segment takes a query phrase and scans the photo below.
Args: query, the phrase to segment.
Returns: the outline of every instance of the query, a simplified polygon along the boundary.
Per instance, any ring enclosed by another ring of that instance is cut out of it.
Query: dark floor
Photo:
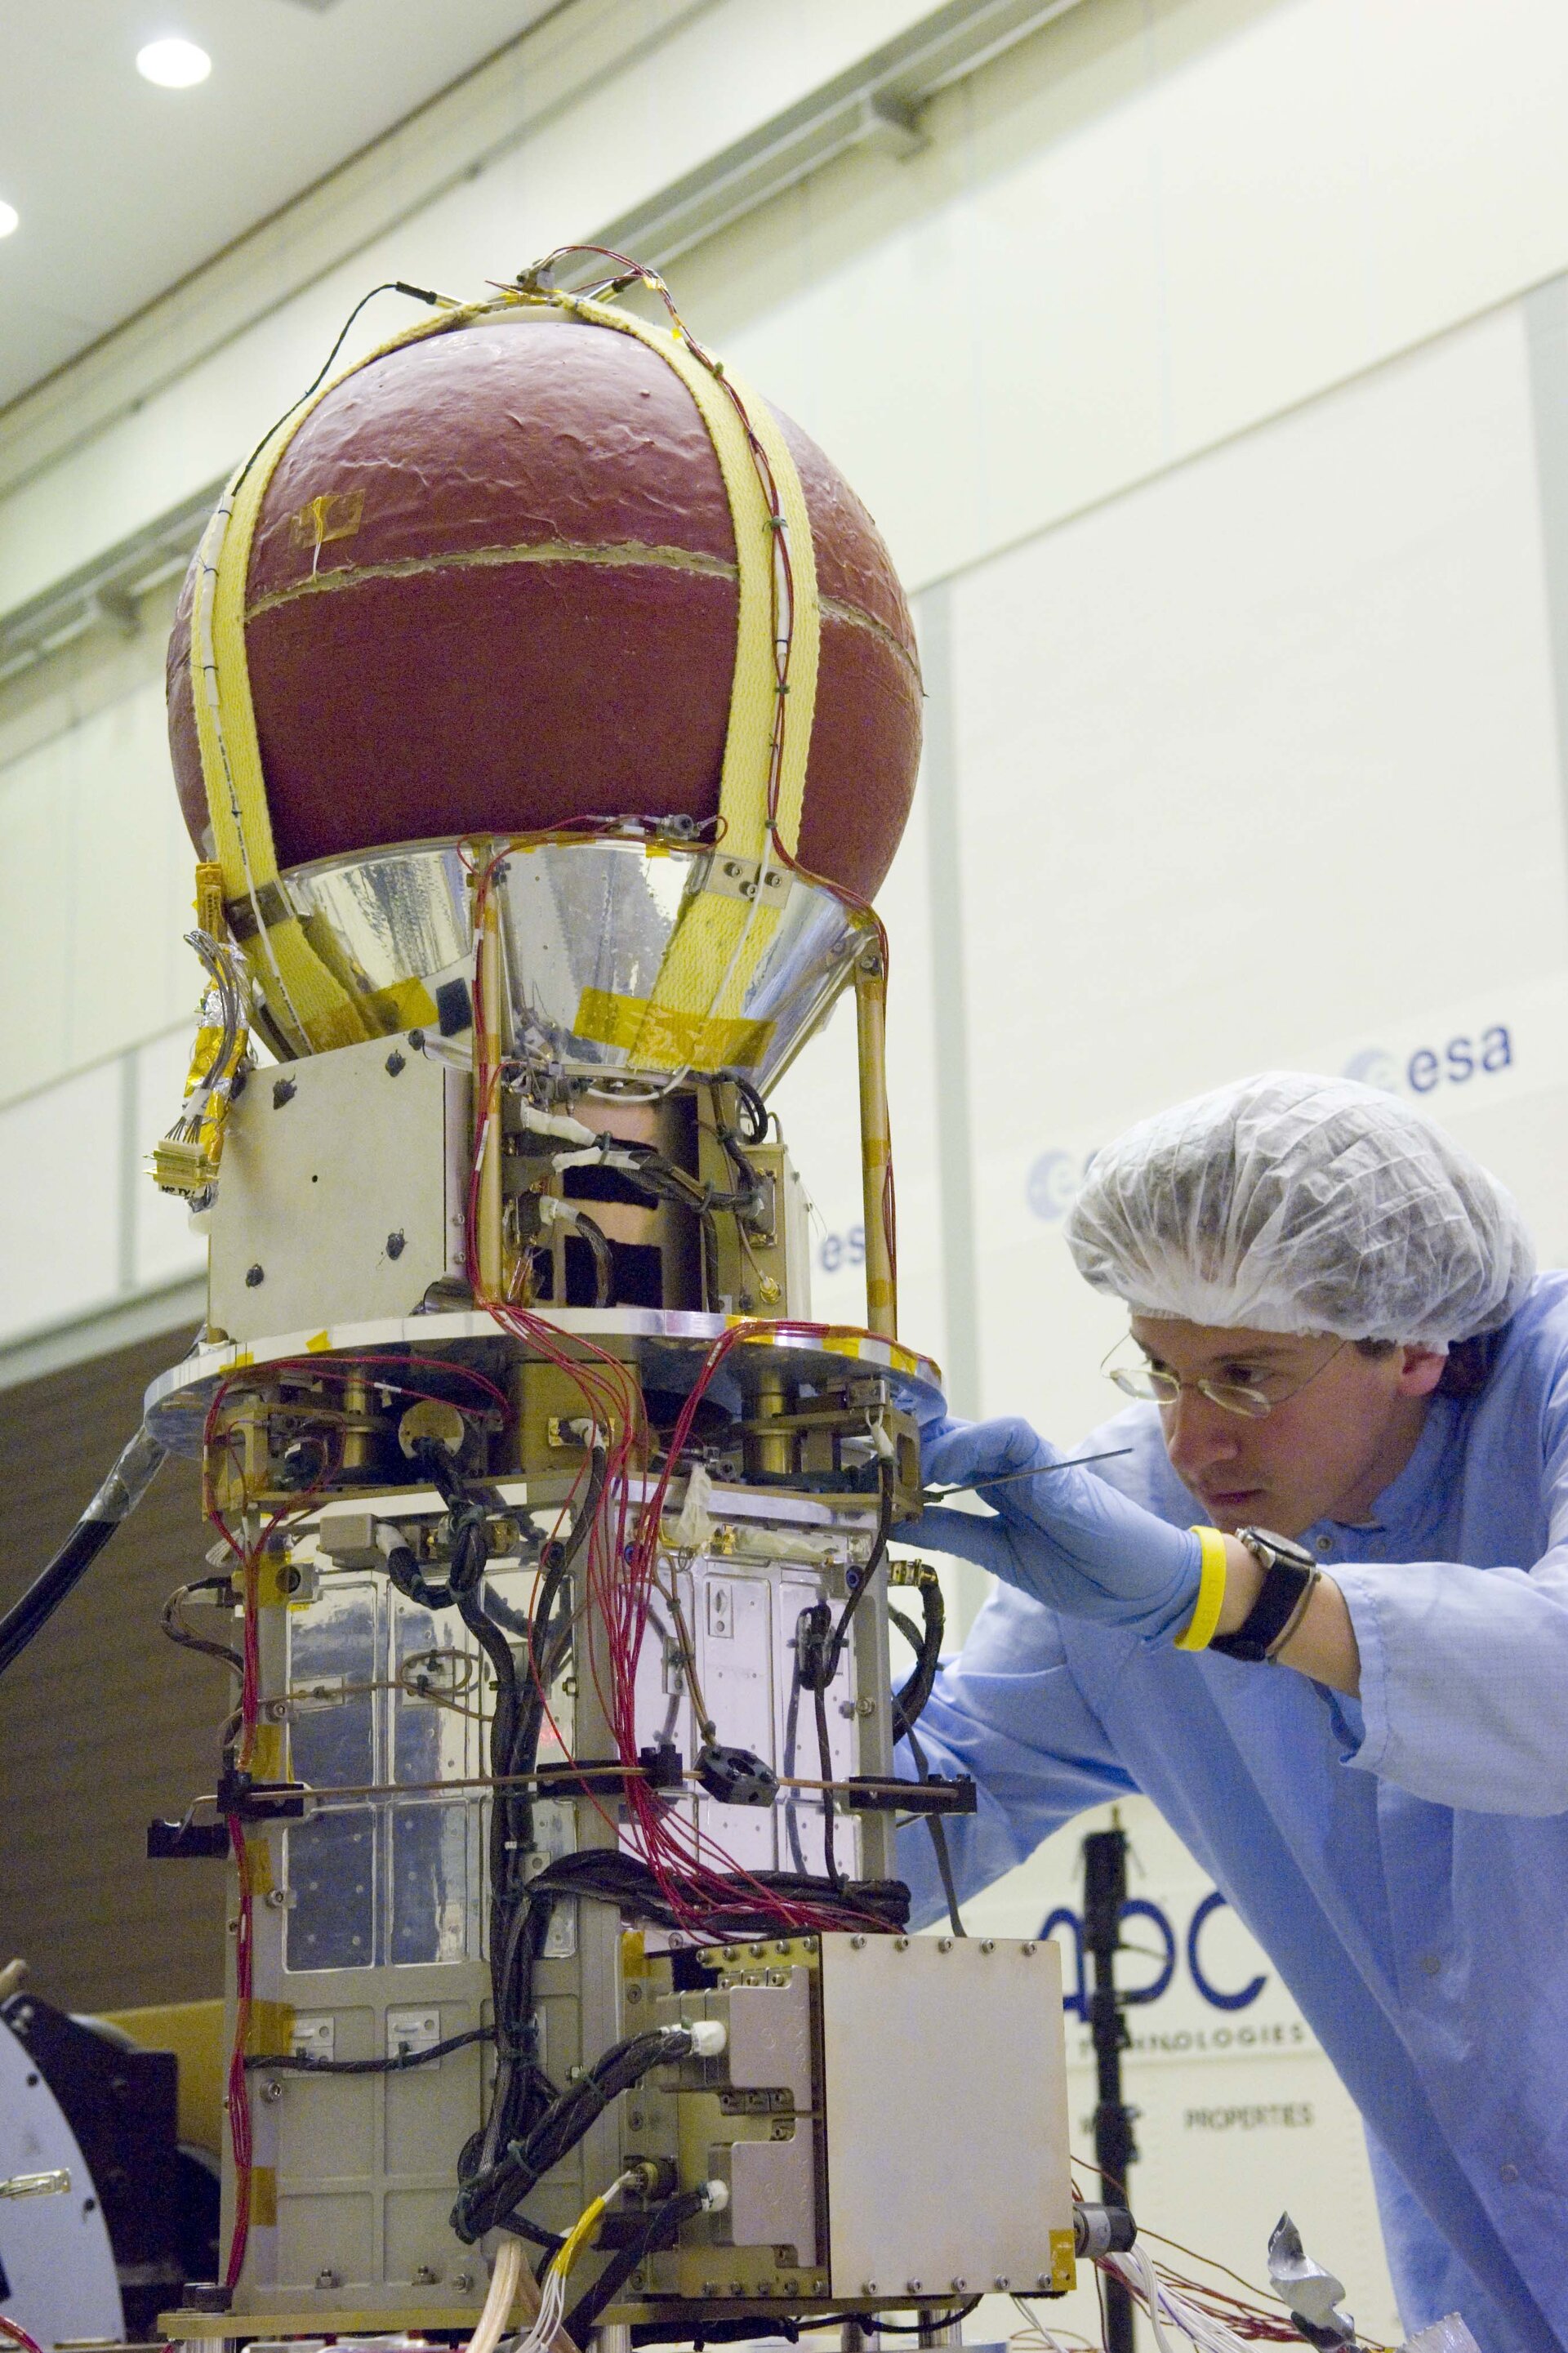
[[[54,1619],[0,1682],[0,1962],[24,1956],[34,1990],[68,2009],[87,2010],[215,1996],[223,1989],[223,1865],[205,1862],[148,1863],[144,1831],[153,1814],[180,1815],[195,1794],[214,1788],[216,1729],[228,1710],[231,1679],[222,1667],[167,1642],[158,1629],[160,1606],[175,1585],[204,1572],[197,1465],[172,1459]],[[192,1335],[182,1330],[0,1394],[0,1607],[7,1607],[46,1563],[137,1425],[146,1384],[186,1351]]]

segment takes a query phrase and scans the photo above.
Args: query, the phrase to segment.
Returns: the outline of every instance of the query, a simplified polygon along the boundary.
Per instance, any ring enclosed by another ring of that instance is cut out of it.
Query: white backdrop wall
[[[1024,1411],[1068,1440],[1107,1409],[1096,1366],[1121,1323],[1074,1278],[1060,1221],[1087,1155],[1129,1120],[1196,1088],[1273,1061],[1352,1071],[1425,1103],[1516,1187],[1551,1261],[1568,1262],[1568,950],[1561,721],[1568,698],[1568,12],[1534,0],[1083,0],[1068,16],[927,108],[920,153],[849,156],[684,258],[672,275],[694,325],[817,435],[877,512],[915,597],[930,697],[922,791],[882,902],[893,938],[892,1060],[905,1335],[945,1360],[958,1409]],[[233,273],[212,285],[241,323],[203,356],[199,287],[170,312],[164,372],[146,334],[58,388],[80,438],[55,453],[35,404],[0,424],[0,607],[219,471],[308,376],[353,296],[384,275],[467,288],[609,214],[917,16],[912,5],[721,3],[644,10],[638,58],[616,72],[604,7],[565,12],[511,159],[335,258],[314,212],[315,283],[293,286],[279,237],[247,321]],[[150,607],[140,647],[97,637],[0,695],[0,1132],[12,1208],[0,1280],[0,1341],[184,1275],[190,1245],[137,1170],[177,1086],[194,970],[180,945],[189,874],[160,741],[156,639],[167,614]],[[1395,2331],[1352,2110],[1262,1957],[1145,1806],[1132,1803],[1140,1976],[1173,1945],[1169,1983],[1140,2014],[1130,2080],[1144,2114],[1138,2201],[1151,2225],[1258,2274],[1268,2224],[1289,2202],[1373,2333]],[[855,1318],[861,1305],[851,1018],[847,1011],[784,1084],[777,1103],[816,1195],[817,1309]],[[971,1907],[975,1926],[1027,1934],[1074,1905],[1079,1825]],[[62,1135],[79,1185],[68,1229],[59,1212]]]

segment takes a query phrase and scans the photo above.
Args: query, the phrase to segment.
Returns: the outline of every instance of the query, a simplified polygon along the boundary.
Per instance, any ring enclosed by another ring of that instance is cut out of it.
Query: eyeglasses
[[[1176,1403],[1184,1389],[1198,1393],[1224,1410],[1245,1418],[1262,1419],[1298,1395],[1320,1377],[1349,1343],[1342,1338],[1312,1372],[1299,1381],[1280,1373],[1262,1372],[1250,1384],[1202,1378],[1186,1382],[1172,1372],[1146,1364],[1111,1366],[1102,1362],[1101,1370],[1127,1396],[1164,1405]]]

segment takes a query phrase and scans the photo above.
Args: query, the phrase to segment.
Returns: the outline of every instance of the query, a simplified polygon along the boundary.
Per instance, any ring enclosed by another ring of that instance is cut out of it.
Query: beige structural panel
[[[211,1214],[210,1327],[237,1341],[301,1325],[321,1327],[339,1316],[400,1315],[416,1310],[430,1284],[462,1270],[463,1157],[467,1148],[467,1078],[395,1037],[254,1073],[228,1121],[218,1196]]]
[[[973,2292],[1003,2279],[1031,2292],[1053,2274],[1052,2232],[1072,2233],[1059,1955],[1048,1941],[834,1936],[823,1939],[822,2015],[831,2287],[836,2297]],[[990,2276],[969,2278],[982,2251]]]

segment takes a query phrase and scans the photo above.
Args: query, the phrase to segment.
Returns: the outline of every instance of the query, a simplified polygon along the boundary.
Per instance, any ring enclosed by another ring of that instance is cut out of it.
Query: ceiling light
[[[163,88],[183,89],[195,86],[205,79],[211,72],[211,57],[195,44],[180,37],[165,37],[143,46],[136,57],[137,70],[149,81]]]
[[[19,227],[19,216],[16,208],[7,203],[0,200],[0,238],[8,236]]]

